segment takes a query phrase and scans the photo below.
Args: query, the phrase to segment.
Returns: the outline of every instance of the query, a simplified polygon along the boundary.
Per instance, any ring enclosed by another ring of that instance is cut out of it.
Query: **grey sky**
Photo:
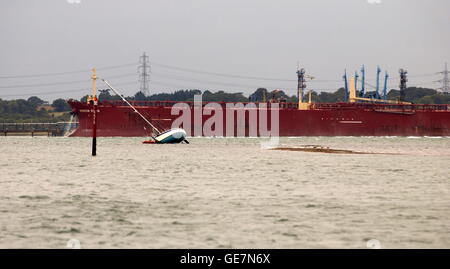
[[[411,76],[409,85],[440,87],[430,82],[441,78],[430,74],[442,70],[446,61],[450,61],[450,0],[382,0],[382,4],[369,4],[367,0],[156,0],[81,0],[81,4],[69,4],[67,0],[0,0],[0,31],[1,35],[0,64],[0,77],[87,70],[96,65],[100,76],[107,78],[127,95],[138,91],[137,73],[137,59],[144,51],[149,54],[151,62],[218,73],[295,80],[297,61],[319,80],[332,80],[312,82],[308,85],[310,89],[337,89],[345,67],[352,73],[366,64],[370,84],[374,84],[376,64],[389,72],[394,79],[390,81],[390,86],[396,89],[398,82],[395,78],[399,67],[407,68]],[[292,88],[285,91],[294,95],[296,82],[237,79],[178,71],[153,65],[150,85],[152,92],[172,91],[179,88],[195,88],[250,93],[258,87],[277,88]],[[23,78],[0,78],[0,99],[25,98],[32,94],[40,95],[49,100],[59,97],[78,98],[89,92],[89,72],[55,76]],[[61,83],[75,82],[65,85],[5,88],[12,86]],[[136,66],[130,65],[115,69],[100,69],[104,67],[129,64],[135,62]],[[74,90],[74,92],[47,94],[53,92]]]

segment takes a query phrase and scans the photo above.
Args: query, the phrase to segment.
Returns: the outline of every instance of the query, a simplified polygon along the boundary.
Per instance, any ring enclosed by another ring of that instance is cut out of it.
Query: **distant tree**
[[[53,101],[52,106],[56,112],[59,112],[70,111],[71,108],[65,100],[60,98]]]
[[[135,94],[133,99],[136,101],[144,101],[148,100],[146,95],[142,92],[140,91]]]
[[[450,98],[447,98],[442,94],[433,89],[410,87],[405,90],[405,99],[404,101],[413,103],[418,104],[446,104],[450,103]],[[393,100],[399,100],[400,96],[400,90],[391,90],[388,94],[388,99]]]
[[[86,103],[89,97],[89,95],[86,95],[80,98],[80,102]]]
[[[148,97],[147,96],[147,100],[156,101],[193,101],[194,97],[194,95],[200,95],[203,93],[199,90],[195,89],[191,90],[180,90],[176,91],[173,93],[162,93],[154,94]]]
[[[271,100],[286,101],[290,97],[286,95],[284,91],[280,90],[273,90],[268,94],[268,98]]]
[[[193,89],[195,90],[183,90],[175,91],[173,94],[174,101],[193,101],[195,95],[200,95],[203,93],[199,90]]]
[[[205,91],[203,94],[203,101],[212,102],[248,102],[248,98],[246,97],[241,93],[226,93],[223,91],[219,91],[214,93],[208,92],[210,91]]]
[[[121,98],[120,97],[116,95],[112,95],[110,94],[110,90],[106,89],[102,89],[104,90],[99,90],[99,93],[98,98],[100,102],[107,101],[121,100]]]
[[[98,98],[100,102],[108,100],[111,100],[111,96],[112,97],[109,91],[110,90],[99,90],[99,93]]]
[[[318,98],[319,100],[315,102],[326,103],[345,102],[345,89],[343,88],[341,88],[336,91],[331,93],[329,92],[321,92],[318,96]]]
[[[36,107],[40,106],[46,103],[47,102],[43,100],[36,96],[29,97],[27,101]]]
[[[421,104],[450,104],[450,95],[446,94],[437,93],[437,94],[427,96],[421,97],[423,98],[418,99],[416,103]]]
[[[424,96],[439,94],[437,93],[439,92],[434,89],[423,88],[417,87],[411,87],[406,89],[406,93],[412,97],[415,98],[420,98]]]
[[[268,101],[268,90],[265,88],[258,88],[254,93],[249,96],[249,101],[254,102],[263,102],[264,100]]]
[[[412,87],[405,89],[405,100],[403,101],[412,102],[416,102],[420,99],[426,96],[430,96],[437,95],[438,93],[436,90],[423,88]]]

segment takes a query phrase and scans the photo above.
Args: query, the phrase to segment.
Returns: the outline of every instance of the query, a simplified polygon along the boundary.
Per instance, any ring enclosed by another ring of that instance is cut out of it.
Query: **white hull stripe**
[[[361,124],[364,122],[360,121],[339,121],[339,123],[346,124]]]

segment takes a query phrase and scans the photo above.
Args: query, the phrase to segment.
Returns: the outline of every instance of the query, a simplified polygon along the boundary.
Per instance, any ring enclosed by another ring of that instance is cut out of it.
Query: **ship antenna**
[[[403,102],[405,98],[405,91],[407,87],[407,84],[406,84],[408,80],[407,77],[408,71],[404,69],[400,69],[399,71],[400,75],[400,102]]]
[[[365,67],[363,64],[361,68],[362,79],[361,84],[362,82],[361,88],[360,97],[364,97],[365,95]]]
[[[388,83],[389,75],[387,71],[386,70],[385,77],[384,88],[383,93],[385,102],[387,99],[387,91]]]
[[[304,102],[303,101],[304,95],[304,91],[306,87],[305,80],[305,69],[303,68],[297,70],[298,84],[297,90],[298,100],[299,104]]]
[[[149,121],[130,103],[115,89],[105,80],[103,79],[101,80],[113,91],[126,103],[138,114],[141,118],[155,130],[157,131],[158,135],[162,133]],[[150,135],[154,140],[156,138]]]

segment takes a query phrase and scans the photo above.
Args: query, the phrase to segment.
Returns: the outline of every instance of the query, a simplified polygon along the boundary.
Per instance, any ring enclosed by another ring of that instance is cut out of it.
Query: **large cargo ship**
[[[310,104],[308,109],[299,109],[299,105],[294,103],[280,103],[278,108],[279,122],[279,136],[450,136],[450,105],[381,104],[363,103]],[[153,130],[127,105],[121,101],[106,101],[98,104],[98,111],[97,136],[120,136],[124,137],[143,136],[149,136]],[[132,105],[149,120],[161,129],[167,129],[180,126],[172,126],[172,124],[180,115],[171,115],[172,107],[180,102],[134,101]],[[78,122],[78,127],[71,132],[70,136],[81,136],[88,137],[92,135],[92,107],[87,103],[76,101],[68,101]],[[195,135],[194,131],[200,129],[196,125],[205,123],[212,116],[203,114],[200,121],[194,119],[194,103],[184,102],[191,108],[192,126],[182,126],[187,132],[189,136]],[[233,113],[234,118],[231,132],[227,130],[226,113],[223,113],[223,136],[229,135],[238,136],[238,124],[237,113]],[[245,136],[252,136],[250,128],[251,124],[249,114],[249,109],[246,109],[244,122],[245,128]],[[274,108],[268,110],[268,116],[273,115]],[[256,108],[259,120],[261,110]],[[219,103],[225,109],[227,103]],[[258,131],[257,136],[264,135]],[[201,127],[201,135],[205,135]],[[242,108],[233,108],[238,111]],[[267,121],[270,129],[270,120]]]
[[[125,101],[107,101],[96,103],[97,113],[93,112],[93,102],[67,101],[72,108],[72,115],[78,123],[76,128],[70,132],[69,136],[91,137],[93,133],[93,118],[96,114],[96,136],[119,136],[123,137],[150,136],[156,131],[150,126],[155,126],[160,130],[167,130],[173,128],[184,128],[188,136],[280,136],[284,137],[289,136],[450,136],[450,105],[435,105],[413,104],[407,103],[400,100],[372,99],[358,97],[354,79],[350,80],[350,91],[346,90],[348,102],[336,103],[313,103],[310,95],[308,103],[304,101],[304,71],[298,71],[298,89],[299,103],[288,103],[275,100],[261,103],[224,103],[184,102],[150,101],[131,101],[128,105]],[[93,100],[97,101],[95,91],[95,71],[94,69],[93,84]],[[401,92],[406,88],[406,79],[402,79]],[[173,113],[182,106],[184,110]],[[185,120],[180,121],[181,116]]]

